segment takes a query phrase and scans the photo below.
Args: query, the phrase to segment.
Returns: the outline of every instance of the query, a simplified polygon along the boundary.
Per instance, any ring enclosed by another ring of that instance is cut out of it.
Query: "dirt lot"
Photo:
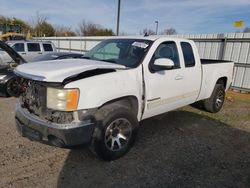
[[[143,121],[141,125],[137,141],[134,148],[124,157],[114,162],[104,162],[99,160],[85,148],[76,148],[72,150],[66,149],[62,149],[33,142],[19,136],[15,129],[14,118],[15,98],[8,99],[0,98],[0,136],[1,140],[0,149],[0,187],[120,187],[215,187],[243,187],[250,188],[250,95],[230,92],[228,96],[223,110],[217,114],[211,114],[197,110],[191,107],[187,107],[153,118]]]

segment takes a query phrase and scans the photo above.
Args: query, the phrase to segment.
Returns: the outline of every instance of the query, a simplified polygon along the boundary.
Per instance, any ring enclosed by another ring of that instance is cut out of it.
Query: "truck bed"
[[[200,59],[202,65],[203,64],[210,64],[223,63],[232,63],[232,61],[220,60],[206,59]]]
[[[218,79],[223,77],[226,78],[227,82],[227,83],[225,86],[226,89],[228,89],[231,83],[233,75],[232,73],[233,73],[234,62],[231,61],[219,60],[201,59],[202,77],[202,83],[200,93],[198,99],[198,100],[202,100],[210,97],[211,95],[216,82]]]

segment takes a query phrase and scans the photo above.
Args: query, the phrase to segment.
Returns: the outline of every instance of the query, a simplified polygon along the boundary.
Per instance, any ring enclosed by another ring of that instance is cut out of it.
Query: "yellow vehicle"
[[[27,37],[23,34],[12,32],[8,32],[6,33],[1,35],[0,38],[2,41],[17,40],[25,40],[26,38]]]

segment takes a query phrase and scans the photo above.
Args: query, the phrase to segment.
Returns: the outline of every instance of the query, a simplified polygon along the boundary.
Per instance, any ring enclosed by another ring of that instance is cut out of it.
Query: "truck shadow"
[[[75,149],[70,152],[67,158],[58,178],[58,187],[159,187],[250,187],[250,133],[242,130],[236,129],[210,118],[186,111],[174,111],[143,121],[139,131],[138,139],[135,145],[127,155],[120,159],[112,162],[105,162],[98,159],[90,152],[86,149]]]

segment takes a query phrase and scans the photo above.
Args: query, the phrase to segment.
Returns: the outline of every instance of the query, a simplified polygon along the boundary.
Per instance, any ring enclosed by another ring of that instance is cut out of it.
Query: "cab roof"
[[[14,43],[18,43],[22,42],[23,43],[31,42],[42,43],[51,43],[51,41],[44,41],[30,40],[9,40],[11,41],[6,41],[6,43],[12,43],[10,44]]]
[[[183,38],[176,37],[168,35],[151,35],[149,36],[115,36],[105,38],[107,39],[141,39],[146,40],[155,41],[159,39],[171,40],[178,41],[190,41],[190,40]]]

